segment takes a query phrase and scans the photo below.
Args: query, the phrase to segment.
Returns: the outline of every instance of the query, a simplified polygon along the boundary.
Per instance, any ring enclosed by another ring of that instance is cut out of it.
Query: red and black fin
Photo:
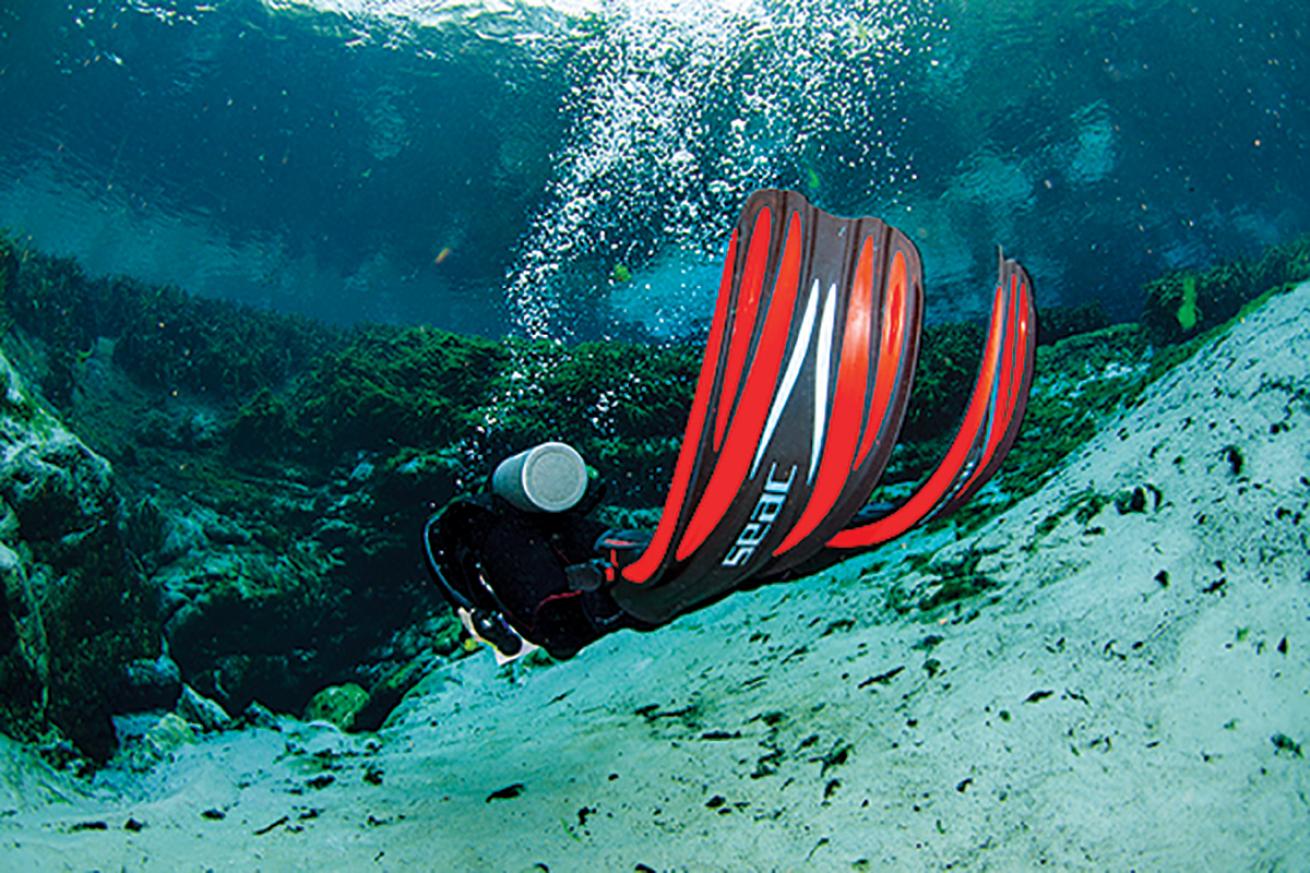
[[[882,474],[903,422],[917,358],[923,302],[921,261],[916,248],[904,234],[875,218],[840,218],[816,209],[799,193],[771,190],[751,195],[731,238],[710,334],[684,438],[661,520],[651,541],[635,560],[624,561],[611,592],[621,608],[638,619],[655,625],[747,583],[887,541],[932,516],[951,512],[977,491],[996,470],[1017,435],[1026,405],[1035,359],[1036,317],[1031,278],[1017,262],[1002,256],[983,359],[961,427],[940,466],[905,504],[870,522],[852,522]]]
[[[1025,411],[1034,369],[1037,327],[1032,281],[1025,269],[1016,261],[1002,256],[983,357],[962,424],[945,456],[925,482],[909,499],[882,518],[842,530],[827,543],[833,549],[864,549],[888,541],[931,517],[946,515],[960,506],[981,488],[996,471],[1018,435]]]
[[[923,299],[920,255],[907,236],[876,218],[839,218],[815,208],[799,193],[767,189],[749,197],[730,242],[711,329],[689,419],[662,517],[648,548],[624,568],[612,592],[622,608],[653,624],[727,593],[750,578],[785,572],[827,547],[865,502],[883,471],[903,421],[917,357]]]

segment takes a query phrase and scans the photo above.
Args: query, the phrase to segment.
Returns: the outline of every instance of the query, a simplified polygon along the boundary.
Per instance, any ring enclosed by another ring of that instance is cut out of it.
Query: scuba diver
[[[621,628],[650,630],[741,589],[804,575],[892,539],[930,518],[945,516],[963,504],[995,473],[1019,431],[1032,381],[1037,333],[1032,281],[1022,266],[1002,254],[981,365],[961,425],[939,465],[910,497],[897,506],[867,505],[904,422],[918,354],[923,302],[921,261],[916,247],[902,232],[873,217],[841,218],[817,209],[796,191],[764,190],[750,195],[730,240],[711,328],[680,451],[659,522],[653,532],[611,529],[589,515],[600,498],[578,453],[564,443],[545,443],[503,460],[482,491],[457,497],[428,520],[424,533],[425,558],[435,582],[473,636],[491,646],[502,662],[542,647],[555,658],[569,658],[590,642]]]

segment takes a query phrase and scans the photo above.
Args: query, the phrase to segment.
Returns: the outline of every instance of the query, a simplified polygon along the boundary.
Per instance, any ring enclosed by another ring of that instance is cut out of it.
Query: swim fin
[[[1031,380],[1036,332],[1031,280],[1016,261],[1002,259],[983,364],[961,430],[939,468],[905,505],[867,524],[851,524],[881,476],[903,423],[917,359],[923,304],[920,255],[906,235],[876,218],[841,218],[819,210],[797,192],[764,190],[750,196],[730,240],[715,311],[687,426],[660,522],[646,550],[619,569],[612,593],[619,606],[639,620],[657,624],[763,577],[777,578],[812,559],[877,545],[933,515],[954,510],[992,475],[1016,436]]]

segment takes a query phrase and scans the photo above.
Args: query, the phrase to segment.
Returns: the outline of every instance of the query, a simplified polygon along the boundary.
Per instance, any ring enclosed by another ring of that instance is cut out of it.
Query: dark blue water
[[[766,2],[758,0],[434,4],[405,0],[216,0],[193,2],[7,0],[0,5],[0,223],[45,250],[75,255],[94,273],[117,272],[328,320],[423,322],[495,335],[510,331],[565,338],[695,331],[707,316],[727,230],[748,190],[765,185],[799,188],[830,211],[878,213],[906,230],[924,250],[931,320],[980,312],[998,242],[1029,264],[1044,304],[1100,301],[1118,318],[1137,315],[1141,282],[1172,267],[1208,264],[1310,230],[1310,100],[1310,4],[1256,0],[1025,2]]]

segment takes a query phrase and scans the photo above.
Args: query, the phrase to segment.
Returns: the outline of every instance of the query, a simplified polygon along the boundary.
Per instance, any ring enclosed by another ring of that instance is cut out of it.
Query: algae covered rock
[[[114,696],[113,703],[116,711],[127,712],[172,708],[177,702],[182,690],[181,673],[176,663],[165,654],[155,658],[138,658],[128,663],[123,667],[121,680]]]
[[[437,662],[431,655],[418,658],[397,668],[377,682],[355,714],[348,728],[353,731],[375,731],[382,727],[388,717],[404,697]]]
[[[220,704],[200,694],[189,686],[184,686],[178,701],[176,711],[180,717],[206,731],[219,731],[231,726],[232,720]]]
[[[357,715],[369,701],[369,693],[356,683],[347,683],[342,685],[327,687],[315,694],[306,707],[303,714],[304,719],[308,721],[328,721],[344,731],[353,727]]]
[[[229,427],[228,436],[229,445],[233,452],[240,456],[257,457],[285,444],[292,435],[290,415],[285,401],[268,388],[263,387],[241,405]]]
[[[332,590],[323,574],[324,565],[305,549],[278,556],[257,548],[203,546],[168,564],[154,578],[175,608],[163,627],[171,651],[189,685],[238,712],[255,699],[278,710],[295,710],[303,703],[303,684],[322,668],[315,664],[321,644],[315,641],[321,629],[332,622],[340,592]]]
[[[46,739],[55,728],[67,735],[83,753],[100,760],[110,755],[115,741],[109,715],[122,664],[149,654],[157,635],[155,614],[142,579],[128,559],[122,538],[120,508],[111,466],[30,399],[8,360],[0,358],[0,540],[0,729],[24,740]]]
[[[144,737],[146,743],[158,756],[163,757],[195,741],[195,730],[190,722],[176,713],[170,712],[161,715],[149,728]]]

